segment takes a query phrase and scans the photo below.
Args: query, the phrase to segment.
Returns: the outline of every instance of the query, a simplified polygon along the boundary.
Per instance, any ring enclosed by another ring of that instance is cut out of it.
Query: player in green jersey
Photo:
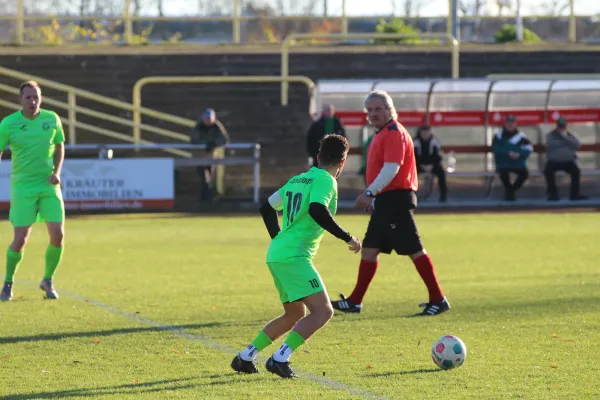
[[[339,135],[327,135],[322,139],[318,159],[318,167],[313,167],[308,171],[292,178],[281,188],[270,197],[260,210],[264,221],[272,240],[267,253],[266,261],[283,304],[284,314],[268,323],[249,346],[233,358],[231,366],[235,371],[247,373],[259,373],[254,361],[259,352],[286,333],[292,330],[281,347],[266,362],[266,370],[285,378],[292,378],[296,376],[289,366],[289,359],[292,353],[317,331],[326,325],[334,313],[323,282],[312,261],[317,251],[325,230],[347,243],[350,250],[356,253],[361,249],[360,241],[341,228],[333,218],[337,208],[337,179],[343,168],[349,148],[347,140]],[[277,211],[283,211],[283,229],[279,227]],[[311,313],[306,317],[306,307]]]
[[[57,299],[58,295],[53,286],[52,279],[62,257],[63,251],[64,223],[64,205],[60,185],[60,177],[65,151],[64,145],[65,137],[60,119],[56,113],[40,108],[42,100],[41,89],[37,82],[29,81],[22,84],[20,88],[20,100],[22,109],[4,118],[0,124],[0,159],[3,151],[9,145],[12,154],[11,171],[11,197],[9,217],[14,229],[14,238],[7,251],[5,281],[0,296],[0,301],[10,301],[13,297],[13,277],[23,257],[24,249],[32,230],[32,225],[37,221],[45,221],[50,239],[45,256],[45,273],[40,285],[47,299]]]

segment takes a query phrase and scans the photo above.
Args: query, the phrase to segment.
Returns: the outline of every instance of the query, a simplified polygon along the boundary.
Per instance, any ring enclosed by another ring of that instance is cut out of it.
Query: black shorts
[[[413,215],[413,211],[417,205],[417,200],[416,195],[413,191],[407,190],[395,190],[379,194],[375,200],[375,208],[371,216],[363,242],[363,247],[379,249],[381,253],[390,254],[393,250],[400,255],[411,255],[422,251],[423,247]]]

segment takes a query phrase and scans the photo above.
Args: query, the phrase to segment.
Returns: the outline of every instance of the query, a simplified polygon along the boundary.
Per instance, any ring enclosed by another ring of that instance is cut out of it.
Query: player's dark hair
[[[325,166],[337,164],[346,159],[349,148],[349,144],[346,138],[340,135],[335,134],[331,134],[325,136],[320,142],[319,160],[321,166]]]
[[[25,88],[36,88],[40,90],[41,92],[41,87],[38,82],[34,81],[35,80],[31,80],[29,81],[23,82],[20,86],[19,90],[20,94],[21,95],[22,95]]]

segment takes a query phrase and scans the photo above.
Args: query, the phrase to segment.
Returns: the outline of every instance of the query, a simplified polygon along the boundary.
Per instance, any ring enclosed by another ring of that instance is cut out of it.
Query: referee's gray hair
[[[365,100],[365,109],[367,104],[370,100],[377,99],[382,100],[387,110],[389,110],[393,118],[397,120],[397,113],[393,103],[392,99],[387,92],[379,90],[380,91],[371,91],[367,96]]]

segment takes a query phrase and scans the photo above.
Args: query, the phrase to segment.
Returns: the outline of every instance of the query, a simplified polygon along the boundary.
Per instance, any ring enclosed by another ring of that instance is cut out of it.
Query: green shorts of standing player
[[[290,331],[282,346],[266,361],[266,370],[285,378],[297,377],[289,365],[290,355],[326,324],[334,313],[323,282],[312,262],[325,231],[346,242],[355,254],[361,250],[361,242],[339,226],[333,217],[337,209],[337,179],[343,168],[349,148],[347,140],[339,135],[327,135],[321,141],[318,156],[318,166],[292,178],[268,199],[260,210],[266,227],[272,240],[267,253],[266,261],[283,305],[284,314],[268,323],[250,344],[233,359],[231,366],[235,371],[245,373],[260,373],[254,362],[258,353]],[[279,227],[278,210],[283,212],[283,227]],[[306,315],[307,307],[310,314]]]
[[[64,159],[64,133],[60,119],[56,113],[40,108],[42,100],[41,88],[37,82],[29,81],[22,84],[20,88],[20,100],[22,109],[4,118],[0,124],[0,159],[3,151],[10,146],[11,155],[11,190],[9,219],[14,228],[14,236],[6,254],[6,271],[3,288],[0,294],[0,301],[10,301],[13,297],[13,278],[23,258],[24,250],[35,222],[45,222],[48,230],[50,241],[45,254],[45,272],[40,285],[46,299],[58,299],[58,295],[53,285],[53,277],[62,257],[64,232],[64,205],[60,185],[60,175]]]

